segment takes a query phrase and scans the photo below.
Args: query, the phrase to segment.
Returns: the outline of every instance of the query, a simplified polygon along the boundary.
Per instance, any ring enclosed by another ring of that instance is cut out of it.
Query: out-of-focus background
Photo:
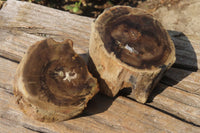
[[[60,10],[69,11],[69,12],[85,16],[92,17],[96,17],[106,8],[113,7],[111,6],[118,5],[128,5],[134,7],[139,7],[148,10],[149,12],[153,12],[160,7],[164,6],[168,8],[172,8],[176,6],[180,1],[181,0],[21,0],[24,1],[28,1],[34,3],[35,3],[49,7],[58,9]],[[4,2],[7,0],[0,0],[0,5]]]

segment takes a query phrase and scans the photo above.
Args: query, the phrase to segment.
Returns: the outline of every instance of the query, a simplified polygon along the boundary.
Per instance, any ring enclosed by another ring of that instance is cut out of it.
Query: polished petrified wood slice
[[[92,25],[92,31],[90,39],[89,53],[98,73],[98,79],[101,84],[100,85],[101,91],[109,96],[115,96],[118,92],[120,90],[124,88],[131,88],[132,92],[130,95],[138,101],[144,103],[145,103],[150,93],[165,71],[170,68],[175,61],[175,50],[174,45],[169,36],[167,32],[157,20],[153,18],[154,17],[141,9],[133,8],[126,6],[116,6],[111,8],[104,11],[95,21]]]
[[[52,39],[48,39],[38,42],[30,47],[20,63],[17,70],[14,83],[14,93],[17,98],[17,102],[24,113],[40,121],[48,122],[65,120],[70,118],[82,112],[82,110],[86,107],[87,103],[98,91],[98,87],[97,80],[91,76],[83,59],[76,54],[72,47],[73,43],[70,39],[60,43],[56,42]]]

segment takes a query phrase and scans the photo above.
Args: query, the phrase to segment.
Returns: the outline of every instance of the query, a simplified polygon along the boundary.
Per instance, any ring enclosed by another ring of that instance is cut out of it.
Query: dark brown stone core
[[[119,18],[113,17],[116,19],[112,19],[106,24],[105,25],[105,30],[106,31],[102,32],[102,29],[100,33],[104,33],[101,35],[102,39],[104,42],[106,50],[110,53],[113,51],[117,58],[118,58],[123,62],[131,66],[142,69],[145,68],[151,69],[152,65],[153,66],[157,67],[162,65],[167,59],[171,51],[166,31],[164,30],[159,22],[155,20],[149,15],[124,15],[122,16],[117,17]]]
[[[73,50],[71,46],[67,43],[61,44],[57,44],[51,40],[46,40],[38,45],[34,45],[30,51],[29,49],[30,55],[27,57],[29,61],[25,65],[23,73],[23,78],[25,85],[25,87],[31,96],[38,96],[39,100],[52,103],[59,106],[75,105],[84,104],[85,96],[89,94],[92,87],[91,86],[96,82],[88,75],[87,70],[85,63]]]

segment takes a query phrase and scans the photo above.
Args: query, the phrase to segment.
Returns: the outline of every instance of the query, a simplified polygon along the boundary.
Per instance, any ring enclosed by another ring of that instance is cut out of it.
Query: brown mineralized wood
[[[162,25],[149,14],[141,9],[133,8],[125,6],[116,6],[104,11],[95,21],[92,25],[92,31],[90,39],[89,53],[96,69],[99,74],[99,81],[101,85],[101,91],[109,96],[115,96],[121,89],[126,88],[131,88],[132,90],[131,97],[135,99],[140,102],[145,103],[149,95],[165,71],[170,68],[175,61],[175,50],[174,45],[165,29],[162,26]]]
[[[162,132],[199,133],[199,109],[200,105],[198,93],[199,83],[199,72],[190,72],[181,69],[175,69],[167,71],[166,75],[171,79],[175,79],[178,83],[172,87],[160,86],[159,83],[152,93],[160,91],[148,105],[142,105],[128,98],[122,97],[117,97],[113,102],[113,99],[101,95],[89,102],[87,111],[78,117],[63,122],[47,123],[43,123],[31,119],[22,113],[15,102],[12,90],[13,90],[12,84],[15,71],[19,62],[22,58],[28,47],[34,43],[47,37],[50,37],[58,41],[63,41],[66,37],[72,39],[74,43],[74,50],[78,53],[85,53],[88,49],[90,30],[90,26],[93,18],[84,17],[35,4],[26,2],[11,0],[7,0],[4,7],[0,11],[0,95],[0,131],[4,133],[17,132],[22,132],[63,133],[70,132],[74,133],[85,132],[85,133],[98,132],[119,133],[124,132],[128,133],[139,132],[159,133]],[[164,26],[171,25],[169,22],[173,23],[174,25],[171,29],[170,35],[172,38],[176,47],[176,54],[177,59],[175,63],[179,66],[184,66],[186,65],[192,68],[197,65],[199,70],[200,64],[200,55],[199,38],[194,37],[194,34],[187,35],[188,39],[183,38],[180,33],[175,32],[182,30],[175,27],[179,26],[185,30],[185,26],[180,25],[181,20],[179,14],[170,13],[173,17],[177,16],[180,21],[174,23],[174,21],[166,21]],[[183,18],[190,18],[185,16],[185,8],[189,5],[198,5],[199,1],[198,0],[190,0],[193,1],[198,1],[190,4],[185,4],[183,10],[179,13],[183,13]],[[194,14],[188,13],[191,17],[187,22],[182,22],[189,27],[194,25],[190,23],[193,18]],[[188,90],[192,88],[194,90],[195,94]],[[163,14],[169,13],[165,9],[162,13]],[[166,15],[160,15],[161,19]],[[178,80],[173,76],[180,77]],[[181,1],[184,2],[190,3],[186,0]],[[166,80],[171,84],[171,80]],[[153,106],[155,108],[147,107],[149,106]],[[163,109],[165,113],[162,112]],[[179,120],[175,118],[180,118]]]
[[[88,71],[86,66],[84,60],[75,53],[72,47],[74,43],[70,40],[66,40],[60,43],[56,42],[52,39],[47,39],[42,41],[38,42],[30,47],[20,63],[18,67],[14,82],[14,93],[16,97],[17,102],[24,113],[31,117],[40,121],[46,122],[59,121],[71,118],[81,113],[86,106],[88,101],[98,92],[98,85],[96,79],[92,77]]]

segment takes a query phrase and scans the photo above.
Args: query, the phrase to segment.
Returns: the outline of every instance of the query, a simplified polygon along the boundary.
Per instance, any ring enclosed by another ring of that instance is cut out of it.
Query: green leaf
[[[75,13],[79,11],[80,10],[79,7],[73,7],[73,10],[71,10]]]

